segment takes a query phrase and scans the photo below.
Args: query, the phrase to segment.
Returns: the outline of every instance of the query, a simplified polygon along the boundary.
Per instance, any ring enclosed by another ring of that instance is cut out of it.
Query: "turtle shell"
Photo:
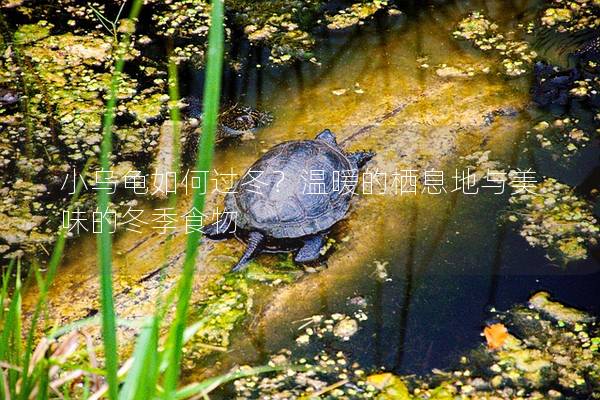
[[[227,210],[235,212],[236,227],[249,231],[259,231],[269,237],[281,239],[286,238],[297,238],[327,230],[334,224],[344,217],[348,210],[350,201],[356,185],[358,170],[356,163],[347,157],[336,144],[321,140],[290,141],[282,143],[273,147],[251,166],[226,197],[225,204]]]

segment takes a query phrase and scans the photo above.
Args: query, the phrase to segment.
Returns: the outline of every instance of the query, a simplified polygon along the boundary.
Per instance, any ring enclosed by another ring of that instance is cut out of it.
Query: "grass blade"
[[[195,383],[184,387],[177,391],[174,398],[178,400],[185,399],[195,396],[195,397],[206,396],[211,392],[221,385],[238,379],[262,374],[272,372],[281,371],[290,368],[296,370],[303,370],[305,367],[277,366],[269,366],[267,365],[230,372],[222,375],[209,378],[199,383]]]
[[[128,30],[123,36],[122,40],[117,49],[117,57],[111,82],[109,98],[103,120],[103,137],[101,145],[100,164],[102,181],[99,185],[97,200],[102,229],[97,238],[98,254],[98,262],[100,269],[101,302],[102,316],[102,330],[105,354],[106,377],[109,388],[109,399],[116,400],[118,396],[118,356],[116,330],[116,322],[112,284],[112,241],[109,222],[107,216],[110,198],[109,189],[109,182],[110,157],[112,150],[112,131],[114,123],[118,89],[125,63],[125,55],[129,47],[132,30]],[[132,27],[138,16],[142,5],[142,0],[135,0],[130,11],[129,22]]]
[[[8,311],[3,321],[3,330],[0,339],[0,360],[12,365],[20,365],[21,322],[21,271],[20,260],[17,260],[17,267],[15,281],[15,286]],[[7,371],[8,379],[6,384],[9,386],[3,389],[10,393],[12,398],[16,398],[16,383],[18,379],[18,371],[11,369]]]
[[[155,317],[151,317],[147,325],[143,328],[137,341],[133,355],[133,363],[124,384],[119,396],[119,400],[143,400],[153,398],[155,392],[158,375],[158,350],[159,320]]]
[[[21,399],[26,400],[29,396],[30,389],[29,385],[29,377],[28,373],[31,354],[33,350],[33,343],[34,337],[42,310],[46,305],[46,301],[49,289],[55,277],[64,249],[66,243],[67,231],[69,224],[69,218],[76,202],[79,198],[83,185],[83,180],[78,180],[75,190],[70,200],[67,210],[67,221],[63,224],[59,230],[58,237],[53,249],[45,278],[39,283],[40,293],[34,312],[27,337],[23,360],[22,372],[23,370],[22,382]],[[85,176],[91,163],[91,159],[88,159],[80,175]]]
[[[196,162],[196,171],[209,171],[212,162],[215,140],[216,127],[220,98],[224,34],[223,19],[224,9],[223,0],[214,0],[212,3],[206,71],[206,77],[203,98],[202,134]],[[188,306],[191,294],[198,244],[201,237],[200,233],[194,230],[188,233],[183,271],[182,275],[178,284],[178,299],[174,324],[169,334],[167,346],[171,350],[169,363],[165,373],[164,388],[164,399],[173,399],[179,376],[181,358]],[[200,187],[193,192],[193,207],[201,213],[204,209],[206,187],[202,187],[205,183],[202,178]]]

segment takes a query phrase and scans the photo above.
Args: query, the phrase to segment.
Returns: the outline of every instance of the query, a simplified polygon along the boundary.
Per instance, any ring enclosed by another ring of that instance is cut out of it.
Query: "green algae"
[[[53,26],[46,21],[42,20],[36,24],[30,24],[21,26],[14,34],[14,40],[17,45],[25,45],[40,40],[49,36],[50,35],[50,31]]]
[[[0,81],[11,82],[15,74],[22,74],[24,89],[29,93],[26,112],[4,110],[3,120],[8,128],[1,132],[3,147],[7,148],[2,154],[1,171],[5,190],[10,190],[14,200],[0,206],[0,211],[12,217],[43,215],[45,221],[37,228],[37,234],[52,234],[61,219],[66,198],[60,189],[62,181],[68,173],[79,170],[87,158],[94,158],[98,154],[101,137],[99,133],[106,93],[111,77],[111,62],[114,50],[111,38],[99,33],[92,33],[85,36],[72,33],[52,35],[52,25],[43,22],[23,26],[15,33],[14,50],[4,54],[0,62]],[[122,126],[127,132],[122,144],[125,151],[117,157],[116,162],[123,161],[123,157],[146,158],[154,149],[147,143],[153,140],[152,130],[136,128],[135,124],[147,126],[159,113],[161,86],[138,93],[139,81],[125,74],[120,77],[122,83],[118,96],[120,100],[130,100],[118,110],[120,114],[129,113],[137,118],[129,128]],[[16,249],[22,248],[33,255],[43,249],[39,241],[21,235],[23,242],[11,242],[11,246]],[[28,142],[23,134],[24,125],[35,131],[35,140]],[[24,187],[36,187],[43,184],[45,189],[29,196]],[[90,193],[84,193],[81,203],[93,208]],[[25,180],[26,185],[15,185],[15,175]],[[141,170],[145,165],[137,165]]]
[[[344,29],[359,24],[364,24],[364,20],[374,15],[378,11],[388,6],[388,0],[374,0],[372,1],[355,3],[348,7],[339,11],[333,15],[328,15],[326,18],[328,28],[333,30]]]
[[[528,73],[534,61],[537,57],[537,53],[531,49],[528,42],[514,38],[516,32],[501,33],[497,24],[489,20],[486,16],[479,12],[474,12],[459,22],[456,29],[453,33],[455,38],[468,41],[481,51],[488,52],[498,56],[501,67],[500,72],[508,77],[518,77]]]
[[[381,374],[375,374],[368,376],[367,383],[377,389],[379,393],[375,398],[378,400],[410,400],[411,398],[408,388],[402,379],[390,373],[383,373]]]
[[[548,317],[557,322],[563,322],[572,324],[593,322],[593,318],[588,314],[577,309],[566,306],[556,301],[551,300],[549,292],[538,292],[529,299],[529,305],[536,310],[544,314]]]
[[[510,198],[511,208],[510,220],[521,224],[520,233],[532,247],[540,247],[546,250],[548,258],[566,266],[568,262],[587,258],[587,247],[597,244],[597,238],[600,228],[593,213],[591,204],[575,195],[572,188],[552,178],[548,178],[534,185],[528,192],[515,195]]]
[[[234,329],[240,326],[248,317],[251,313],[257,291],[265,285],[273,286],[292,283],[302,274],[290,263],[289,259],[284,259],[269,267],[254,261],[249,264],[243,274],[235,273],[227,273],[219,277],[204,289],[200,300],[194,303],[194,311],[190,313],[190,320],[195,321],[189,329],[194,334],[183,349],[186,355],[184,363],[186,367],[192,370],[200,363],[204,362],[207,355],[215,352],[224,351],[229,347]]]
[[[561,33],[568,32],[575,32],[592,29],[600,26],[600,17],[597,16],[596,12],[600,4],[597,0],[579,0],[575,1],[569,0],[553,0],[547,3],[549,3],[547,8],[540,14],[538,23],[543,27],[549,28]]]
[[[143,96],[135,97],[129,102],[124,104],[124,108],[136,118],[141,123],[151,122],[161,117],[161,115],[166,111],[166,101],[168,100],[168,96],[166,96],[161,93],[156,93],[149,96]]]
[[[214,304],[224,305],[224,310],[230,311],[229,307],[237,301],[238,297],[229,293],[227,296],[223,295],[223,297],[217,296],[214,299],[218,302]],[[231,326],[230,321],[235,321],[234,325],[239,321],[243,321],[244,317],[239,316],[238,312],[241,310],[238,308],[233,308],[231,315],[232,318],[228,320],[223,322],[223,326],[227,327]],[[118,128],[119,132],[125,132],[122,137],[126,137],[131,134],[128,132],[132,130],[131,135],[138,136],[138,130],[143,130],[143,128],[126,127],[122,128]],[[210,346],[210,341],[199,340],[199,347],[201,347],[205,350],[209,348],[205,346]],[[139,146],[140,140],[134,141],[127,141],[127,143],[137,143],[134,145],[132,144],[132,147]],[[215,335],[216,339],[214,343],[218,343],[219,336]],[[368,85],[365,85],[367,91],[372,88]],[[457,389],[453,386],[452,386],[455,394]],[[258,280],[265,279],[259,276]],[[249,278],[254,279],[254,278],[251,274]],[[320,120],[319,123],[322,123],[321,118],[317,118]],[[127,114],[127,109],[123,111]],[[228,335],[227,340],[231,340]],[[200,314],[198,317],[203,318]],[[311,113],[310,109],[307,113]],[[268,282],[268,278],[264,281]],[[212,351],[220,351],[216,350],[212,349]],[[278,140],[278,137],[273,140]],[[193,346],[189,347],[193,349]],[[236,158],[237,163],[238,158]],[[277,281],[275,279],[273,282]],[[222,299],[222,303],[220,302]],[[477,115],[479,117],[481,116]]]

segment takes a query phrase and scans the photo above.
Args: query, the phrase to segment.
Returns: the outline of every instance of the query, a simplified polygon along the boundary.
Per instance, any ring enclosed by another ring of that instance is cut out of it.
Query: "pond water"
[[[327,254],[325,271],[305,275],[291,285],[258,288],[250,319],[236,332],[229,351],[211,356],[197,366],[198,376],[240,364],[263,364],[270,354],[286,347],[298,354],[314,354],[319,347],[342,350],[365,368],[383,368],[401,373],[422,373],[454,364],[461,353],[481,343],[480,332],[492,308],[500,310],[525,301],[534,291],[547,290],[558,300],[600,315],[600,253],[592,251],[588,259],[561,269],[545,258],[543,250],[531,248],[502,217],[508,204],[508,194],[496,195],[484,189],[474,196],[458,192],[432,195],[361,194],[354,200],[351,213],[332,233],[338,245]],[[581,183],[600,166],[594,145],[582,150],[568,162],[557,160],[525,138],[525,132],[544,115],[530,104],[530,76],[513,80],[491,73],[478,73],[468,78],[446,78],[435,73],[439,64],[493,67],[497,60],[451,38],[456,23],[470,11],[481,10],[505,32],[529,20],[537,9],[538,1],[460,1],[407,8],[402,16],[384,16],[349,32],[322,37],[315,56],[322,65],[307,64],[277,69],[266,66],[266,55],[249,46],[238,49],[240,56],[248,57],[255,66],[241,73],[227,72],[224,89],[229,99],[270,111],[275,122],[256,133],[256,139],[220,146],[215,157],[215,170],[241,173],[268,148],[281,141],[312,137],[325,128],[331,129],[348,150],[371,149],[378,154],[368,168],[383,171],[443,169],[449,178],[464,156],[490,149],[490,157],[506,166],[534,169],[539,177],[552,176],[575,187]],[[166,286],[175,282],[185,237],[180,230],[170,243],[147,228],[140,234],[121,233],[114,239],[116,305],[122,319],[140,317],[152,311],[157,288],[142,278],[156,271],[166,259],[174,265],[166,276]],[[51,316],[62,323],[95,314],[98,306],[94,237],[74,240],[50,296]],[[350,299],[363,299],[368,320],[361,322],[359,331],[348,342],[324,341],[298,349],[295,343],[301,320],[316,314],[351,313],[356,309]],[[235,241],[203,243],[198,261],[198,287],[226,271],[222,261],[231,264],[244,247]],[[377,279],[375,262],[387,262],[388,279]],[[222,196],[209,197],[208,211],[222,206]],[[278,256],[263,255],[257,261],[271,266]],[[499,110],[508,112],[487,123],[485,117]],[[36,297],[33,288],[23,303],[30,306]],[[179,207],[184,210],[190,199],[182,198]],[[164,256],[167,245],[171,255]]]

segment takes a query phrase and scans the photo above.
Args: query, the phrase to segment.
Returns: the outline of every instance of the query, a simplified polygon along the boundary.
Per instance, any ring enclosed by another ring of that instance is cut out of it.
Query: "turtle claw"
[[[324,242],[324,237],[321,235],[316,235],[305,240],[304,245],[300,249],[293,260],[298,263],[307,263],[315,261],[321,256],[320,251],[323,246]]]
[[[203,227],[202,231],[205,237],[216,240],[224,239],[234,232],[235,222],[229,214],[224,214],[225,216],[210,224]]]
[[[230,272],[235,273],[244,270],[247,266],[248,262],[243,263],[239,262],[230,270]]]

